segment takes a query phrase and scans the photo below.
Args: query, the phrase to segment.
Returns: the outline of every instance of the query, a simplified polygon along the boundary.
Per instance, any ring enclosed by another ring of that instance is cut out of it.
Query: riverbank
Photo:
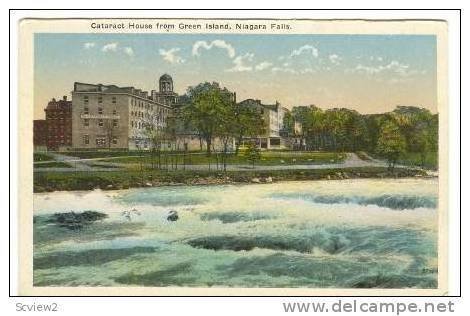
[[[107,190],[114,190],[144,187],[153,187],[173,185],[210,185],[244,183],[268,183],[282,181],[325,180],[337,180],[367,178],[394,178],[417,177],[427,177],[426,171],[404,168],[396,168],[392,173],[384,167],[358,167],[352,168],[312,169],[308,170],[263,170],[229,171],[225,172],[217,171],[164,171],[160,170],[128,171],[117,171],[101,172],[97,171],[67,172],[43,172],[34,174],[34,192],[77,191],[98,189]]]

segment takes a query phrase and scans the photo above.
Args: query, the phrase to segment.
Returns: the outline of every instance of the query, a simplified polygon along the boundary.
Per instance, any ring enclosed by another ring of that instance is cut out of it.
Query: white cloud
[[[180,50],[180,48],[172,48],[168,50],[160,49],[159,50],[159,54],[164,58],[162,59],[172,64],[177,64],[184,63],[185,61],[182,57],[177,55],[177,54]]]
[[[271,71],[275,73],[278,72],[282,72],[286,73],[297,74],[297,72],[293,69],[285,67],[274,67],[270,70],[273,70]]]
[[[115,43],[109,43],[105,45],[102,47],[102,51],[106,53],[107,52],[111,52],[109,51],[116,52],[118,47],[118,43],[114,42]]]
[[[317,48],[311,45],[307,45],[304,45],[297,49],[295,49],[291,52],[290,57],[290,58],[301,55],[302,54],[306,52],[310,52],[311,55],[316,58],[319,56],[319,52]]]
[[[84,43],[83,47],[86,49],[90,49],[94,47],[95,47],[96,44],[93,42],[86,42],[88,43]]]
[[[269,62],[265,61],[260,63],[255,66],[255,70],[260,71],[264,70],[268,68],[272,67],[273,64]]]
[[[133,47],[124,47],[123,50],[125,54],[131,57],[135,56],[134,55],[134,52],[132,48]]]
[[[328,57],[330,61],[333,64],[339,64],[341,60],[341,57],[336,54],[332,54]]]
[[[319,62],[321,62],[321,59],[318,59],[319,55],[319,51],[316,47],[312,45],[306,44],[296,49],[292,50],[289,55],[277,57],[281,64],[273,67],[271,69],[272,72],[281,72],[295,74],[304,74],[311,73],[315,72],[312,62],[311,56]],[[304,57],[309,57],[307,59]]]
[[[233,59],[234,66],[231,68],[226,70],[226,71],[231,72],[241,72],[252,71],[253,67],[249,65],[246,64],[246,62],[250,62],[254,59],[254,54],[252,53],[245,53],[247,54],[237,56],[237,57]]]
[[[401,63],[395,60],[394,60],[387,64],[375,66],[367,66],[359,64],[351,71],[355,72],[364,73],[371,75],[379,74],[380,73],[387,72],[400,75],[401,76],[406,76],[417,73],[415,71],[411,71],[409,65]]]
[[[128,56],[130,57],[134,57],[135,54],[133,48],[129,46],[125,47],[119,47],[119,43],[115,42],[111,42],[113,43],[108,43],[103,46],[102,45],[101,51],[104,53],[108,53],[112,52],[114,53],[118,52],[123,53]]]
[[[379,56],[370,56],[370,60],[375,61],[373,60],[381,62],[383,61],[383,57]]]
[[[226,50],[227,54],[230,58],[234,58],[235,56],[235,50],[232,45],[228,43],[223,40],[215,40],[210,43],[209,43],[205,41],[198,41],[194,43],[192,50],[192,55],[195,56],[199,56],[200,54],[199,50],[202,48],[209,50],[213,48],[214,47]]]

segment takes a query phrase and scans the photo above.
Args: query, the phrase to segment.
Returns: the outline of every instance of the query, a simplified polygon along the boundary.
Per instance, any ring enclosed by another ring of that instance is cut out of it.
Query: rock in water
[[[179,218],[178,213],[176,211],[172,210],[171,212],[170,210],[168,217],[167,215],[167,220],[170,221],[177,221]]]

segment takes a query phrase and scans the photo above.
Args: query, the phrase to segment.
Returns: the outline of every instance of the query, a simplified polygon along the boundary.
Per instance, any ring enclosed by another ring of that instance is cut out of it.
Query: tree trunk
[[[240,136],[238,137],[236,146],[235,151],[235,155],[238,155],[239,151],[239,148],[241,143],[243,139],[243,136],[242,135],[238,135]]]
[[[224,142],[224,146],[223,159],[222,157],[223,161],[223,171],[226,172],[226,167],[227,163],[226,165],[227,153],[227,141]]]
[[[211,151],[212,141],[211,137],[207,137],[206,140],[206,144],[207,146],[206,153],[209,158],[211,155]]]

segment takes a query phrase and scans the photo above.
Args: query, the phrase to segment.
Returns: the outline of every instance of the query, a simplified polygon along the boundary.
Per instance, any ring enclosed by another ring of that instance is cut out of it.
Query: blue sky
[[[165,34],[64,34],[50,33],[35,35],[35,81],[34,96],[35,118],[43,117],[43,109],[49,99],[69,95],[75,81],[133,86],[146,90],[156,89],[159,75],[166,73],[172,75],[177,93],[184,93],[187,87],[205,81],[217,81],[231,90],[237,92],[238,99],[255,98],[268,103],[278,101],[290,108],[297,105],[315,104],[324,108],[346,106],[364,113],[376,113],[391,110],[397,105],[418,105],[436,111],[436,40],[434,36],[406,35],[305,35]]]

